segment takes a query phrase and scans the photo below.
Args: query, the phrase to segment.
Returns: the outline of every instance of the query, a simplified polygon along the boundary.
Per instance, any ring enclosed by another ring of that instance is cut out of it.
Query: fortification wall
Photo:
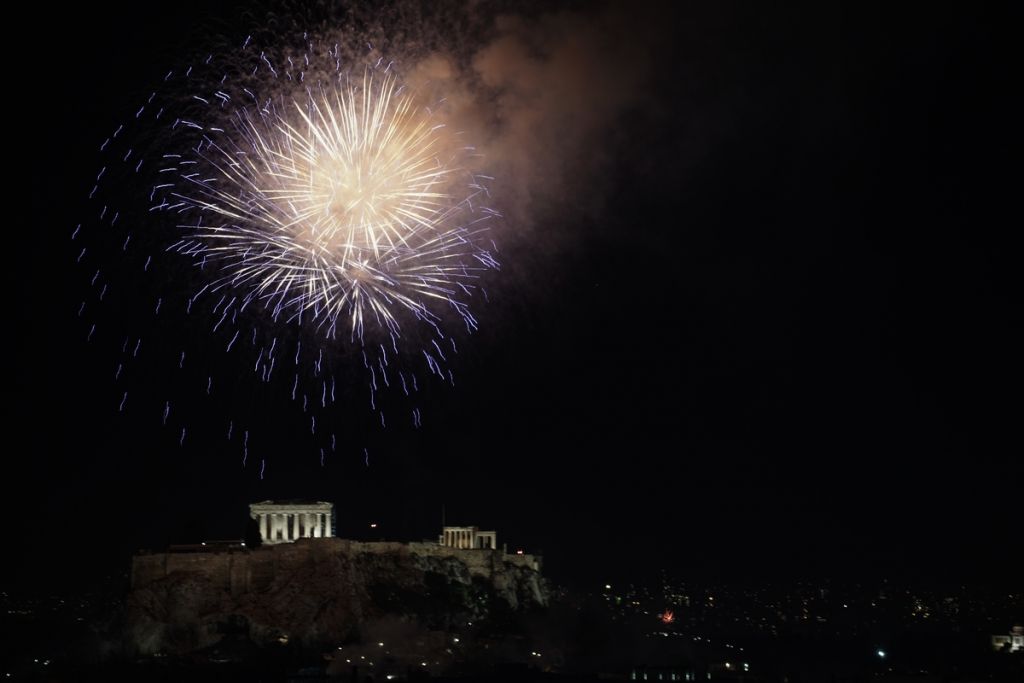
[[[426,542],[406,544],[412,554],[435,557],[455,557],[465,562],[472,572],[489,576],[502,562],[532,569],[539,572],[541,568],[540,556],[531,555],[514,555],[504,554],[501,550],[483,549],[462,549]]]
[[[507,563],[540,572],[540,558],[532,555],[507,555],[498,550],[480,549],[459,549],[431,543],[363,542],[337,538],[307,538],[293,542],[248,549],[237,549],[196,552],[141,553],[133,556],[131,572],[132,587],[140,587],[175,573],[190,573],[200,575],[215,585],[230,591],[234,595],[267,587],[280,572],[288,572],[313,562],[324,561],[333,555],[394,554],[404,557],[452,557],[462,561],[473,575],[490,578]]]

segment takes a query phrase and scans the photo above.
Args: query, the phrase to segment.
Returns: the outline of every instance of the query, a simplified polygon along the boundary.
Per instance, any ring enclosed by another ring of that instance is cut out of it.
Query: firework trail
[[[138,274],[150,273],[156,255],[166,254],[192,266],[187,274],[164,266],[179,278],[146,309],[151,317],[178,310],[208,331],[224,354],[253,353],[248,364],[259,383],[276,384],[306,416],[309,433],[320,439],[320,425],[337,422],[317,417],[316,411],[343,410],[335,389],[357,370],[362,375],[369,407],[385,427],[383,394],[397,387],[403,400],[413,402],[426,374],[453,385],[450,361],[457,347],[453,335],[473,332],[479,326],[471,304],[484,300],[483,278],[499,266],[488,230],[500,214],[488,207],[487,177],[475,171],[475,150],[444,118],[444,107],[409,84],[397,65],[372,52],[354,56],[337,45],[305,37],[300,47],[276,50],[274,59],[248,41],[236,53],[165,75],[164,95],[150,94],[135,112],[129,130],[120,125],[100,146],[105,161],[89,193],[98,217],[94,229],[114,232],[119,258],[138,258]],[[103,269],[87,263],[100,302],[111,285]],[[133,336],[134,347],[125,343],[116,376],[139,356],[142,338]],[[167,399],[161,420],[185,441],[186,425],[176,424]],[[169,363],[183,370],[186,350],[175,349]],[[216,395],[212,375],[203,374],[202,394]],[[421,405],[406,406],[416,428],[422,423]],[[75,260],[88,262],[89,247],[82,247]],[[71,239],[81,241],[86,230],[76,226]],[[243,464],[251,447],[246,430]],[[118,408],[125,411],[126,390]],[[134,212],[121,206],[134,201]]]

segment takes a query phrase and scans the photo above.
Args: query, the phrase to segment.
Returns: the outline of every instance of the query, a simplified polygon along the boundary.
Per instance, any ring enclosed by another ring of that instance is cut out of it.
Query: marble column
[[[262,540],[266,540],[268,537],[267,522],[267,518],[266,514],[261,514],[258,516],[258,520],[261,538]]]

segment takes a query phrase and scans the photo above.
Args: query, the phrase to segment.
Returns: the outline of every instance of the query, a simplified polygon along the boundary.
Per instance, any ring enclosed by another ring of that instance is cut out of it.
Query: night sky
[[[607,86],[634,93],[588,131],[572,159],[555,159],[567,180],[559,193],[537,194],[496,238],[504,249],[478,333],[466,340],[455,364],[456,385],[431,388],[422,429],[375,426],[362,397],[353,394],[339,420],[339,454],[323,468],[280,388],[247,394],[248,368],[201,344],[211,325],[194,319],[195,330],[166,329],[131,310],[107,310],[98,322],[128,324],[147,340],[177,334],[196,356],[218,365],[217,384],[238,389],[181,405],[192,429],[183,448],[155,411],[119,413],[113,344],[85,340],[89,325],[75,315],[91,273],[76,265],[70,234],[86,209],[85,196],[98,167],[97,145],[166,71],[183,63],[196,24],[237,42],[260,11],[177,2],[127,8],[35,8],[36,17],[8,27],[16,85],[7,89],[8,201],[5,326],[9,365],[3,481],[10,580],[36,585],[75,568],[83,578],[126,569],[131,550],[187,540],[240,537],[249,501],[308,497],[336,502],[339,536],[409,540],[437,537],[444,505],[447,521],[497,529],[499,542],[543,553],[551,577],[583,585],[656,573],[734,580],[897,577],[944,581],[1019,582],[1023,548],[1011,527],[1021,514],[1021,340],[1014,330],[1020,319],[1018,165],[1011,157],[1010,46],[997,32],[1004,20],[988,10],[931,3],[918,10],[858,6],[793,9],[711,2],[637,13],[610,46],[648,66],[608,76]],[[265,479],[222,438],[223,416],[239,411],[261,426],[253,457],[268,459]],[[154,364],[151,376],[135,379],[133,402],[161,405],[173,384],[204,381]],[[564,5],[571,26],[605,10],[601,5]],[[142,276],[119,287],[161,290]],[[542,121],[556,138],[567,120]],[[79,554],[74,564],[52,568],[67,553]]]

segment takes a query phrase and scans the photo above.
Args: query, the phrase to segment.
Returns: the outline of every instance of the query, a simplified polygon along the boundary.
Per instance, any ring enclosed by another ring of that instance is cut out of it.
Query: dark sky
[[[705,3],[647,16],[650,33],[627,37],[657,52],[644,87],[653,95],[619,112],[600,177],[601,209],[594,211],[578,186],[535,217],[534,231],[559,235],[537,253],[511,239],[492,304],[480,311],[482,327],[458,360],[456,387],[434,389],[423,430],[374,428],[360,398],[337,421],[342,454],[322,469],[300,424],[275,393],[249,394],[182,406],[195,426],[185,446],[153,416],[117,412],[122,389],[113,382],[114,348],[84,341],[87,326],[74,315],[89,283],[68,237],[85,209],[84,197],[98,166],[96,146],[145,90],[179,59],[196,21],[246,33],[237,7],[198,11],[176,1],[128,10],[43,8],[26,32],[9,25],[18,84],[8,90],[7,152],[19,196],[8,196],[7,333],[13,381],[9,383],[3,496],[8,508],[5,545],[25,549],[3,568],[15,580],[50,578],[47,562],[75,552],[86,574],[125,566],[131,549],[198,537],[238,537],[248,501],[279,497],[327,498],[337,503],[339,534],[366,538],[372,520],[388,538],[419,539],[437,534],[443,504],[450,521],[493,527],[510,546],[543,551],[554,577],[585,583],[660,571],[707,578],[880,577],[1019,582],[1022,550],[1011,529],[1020,516],[1021,339],[1012,331],[1020,317],[1017,163],[1010,158],[1010,49],[994,11],[931,3],[917,10],[857,6],[783,11],[769,6]],[[254,456],[270,462],[262,482],[219,437],[220,416],[243,411],[260,435]],[[133,389],[157,406],[173,391],[170,369],[155,365]],[[245,373],[199,345],[194,352],[229,378]],[[138,321],[147,339],[172,332]],[[136,311],[107,312],[124,325]]]

